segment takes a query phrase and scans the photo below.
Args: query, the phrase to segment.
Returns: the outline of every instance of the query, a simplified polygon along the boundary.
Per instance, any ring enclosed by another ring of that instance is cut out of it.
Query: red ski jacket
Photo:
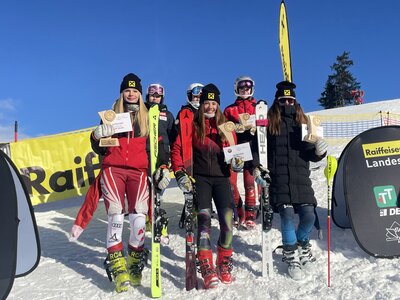
[[[256,100],[255,98],[247,99],[245,99],[237,98],[234,103],[225,108],[224,113],[225,117],[230,121],[234,122],[235,123],[239,123],[239,114],[245,113],[249,113],[251,115],[255,115]]]
[[[255,115],[256,102],[256,98],[246,99],[237,98],[234,103],[225,108],[224,114],[227,119],[227,121],[231,121],[235,123],[240,123],[239,118],[239,114],[246,113],[251,115]],[[238,144],[248,142],[254,139],[254,135],[253,137],[248,130],[243,133],[237,133]]]
[[[104,158],[102,162],[102,167],[111,166],[115,166],[128,168],[132,168],[145,171],[149,168],[147,148],[146,146],[147,137],[139,137],[139,127],[136,123],[134,126],[134,131],[112,135],[114,137],[119,139],[119,146],[113,147],[99,147],[99,141],[96,141],[91,134],[91,142],[92,148],[98,155],[104,155]]]

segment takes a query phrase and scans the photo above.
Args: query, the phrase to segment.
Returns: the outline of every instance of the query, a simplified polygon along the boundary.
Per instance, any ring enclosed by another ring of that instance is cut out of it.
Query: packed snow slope
[[[296,282],[289,278],[279,249],[273,254],[275,275],[273,279],[261,278],[260,219],[256,230],[235,230],[233,244],[234,275],[235,281],[229,285],[220,284],[218,288],[210,290],[193,290],[189,292],[185,291],[184,231],[177,226],[183,206],[183,195],[173,182],[164,195],[162,205],[168,212],[170,244],[162,247],[162,283],[163,299],[241,299],[400,299],[400,286],[399,259],[378,259],[370,256],[360,249],[354,238],[351,230],[343,230],[331,223],[331,287],[327,287],[327,183],[323,172],[326,164],[326,160],[312,165],[311,179],[319,205],[317,209],[324,237],[321,241],[314,230],[312,234],[312,250],[317,259],[313,273],[304,282]],[[142,286],[137,288],[130,287],[127,293],[117,294],[108,279],[103,266],[105,255],[106,216],[103,203],[100,203],[92,221],[76,243],[69,241],[69,232],[83,199],[77,198],[34,207],[39,231],[42,251],[40,264],[32,273],[25,277],[16,279],[8,299],[42,300],[47,299],[86,299],[146,299],[151,297],[150,284],[151,272],[150,268],[144,268]],[[396,112],[400,112],[400,99],[349,107],[312,112],[316,114],[332,114],[363,113],[382,110]],[[271,234],[274,247],[280,246],[281,241],[279,216],[275,214]],[[344,145],[329,147],[329,154],[339,157]],[[213,228],[212,237],[214,249],[218,235],[217,220],[213,220]],[[124,240],[129,240],[128,220],[125,221]],[[146,239],[146,246],[150,247],[149,232]],[[241,182],[239,188],[244,193]]]

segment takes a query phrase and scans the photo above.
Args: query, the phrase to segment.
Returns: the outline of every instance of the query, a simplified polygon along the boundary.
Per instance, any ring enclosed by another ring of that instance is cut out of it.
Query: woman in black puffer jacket
[[[270,183],[269,189],[270,201],[274,211],[279,213],[281,218],[281,226],[284,260],[289,264],[289,275],[294,279],[302,279],[304,269],[309,269],[313,260],[310,249],[309,237],[315,220],[314,208],[317,204],[312,187],[310,176],[310,161],[315,162],[319,161],[325,157],[328,145],[322,138],[313,143],[302,141],[301,126],[307,123],[307,118],[296,100],[294,89],[296,85],[286,80],[277,84],[277,89],[274,102],[268,112],[268,132],[267,136],[268,146],[268,170],[261,166],[256,167],[253,174],[257,182],[262,183],[262,174]],[[296,230],[295,226],[295,214],[299,214],[299,223]],[[295,252],[299,246],[299,255]]]

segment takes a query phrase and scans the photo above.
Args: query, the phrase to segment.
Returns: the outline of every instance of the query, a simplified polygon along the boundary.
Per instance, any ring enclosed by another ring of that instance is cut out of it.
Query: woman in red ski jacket
[[[225,108],[224,113],[227,120],[234,122],[237,136],[237,143],[239,144],[249,142],[251,147],[254,140],[255,128],[255,114],[256,100],[253,96],[255,83],[249,76],[243,76],[236,79],[235,84],[235,94],[237,98],[234,103]],[[245,194],[245,201],[243,202],[240,196],[237,185],[237,172],[231,172],[230,180],[235,204],[237,209],[239,220],[237,220],[237,225],[245,225],[247,229],[251,229],[255,227],[255,221],[257,213],[254,178],[252,172],[253,167],[251,161],[244,163],[243,174],[243,179]],[[249,114],[250,118],[247,122],[250,126],[244,126],[240,120],[239,115],[245,113]]]
[[[192,132],[193,164],[194,189],[191,180],[185,170],[182,155],[182,145],[180,135],[172,147],[171,155],[172,166],[178,185],[183,192],[189,193],[195,191],[195,208],[197,212],[198,227],[197,238],[198,259],[200,263],[200,268],[204,282],[205,288],[216,287],[219,281],[227,284],[231,282],[232,258],[232,219],[233,215],[232,196],[229,179],[231,168],[239,172],[243,166],[243,162],[238,159],[232,159],[230,167],[225,161],[223,147],[229,146],[227,138],[217,127],[226,121],[220,109],[220,92],[214,84],[209,84],[203,87],[200,99],[200,107],[194,119]],[[220,228],[217,251],[216,270],[214,268],[210,238],[211,226],[212,198],[218,213]]]
[[[149,209],[149,200],[148,171],[149,166],[148,145],[149,125],[148,112],[142,97],[141,79],[133,73],[129,73],[123,78],[120,88],[120,96],[113,105],[112,110],[116,113],[130,113],[133,130],[129,132],[115,133],[112,125],[104,123],[95,128],[90,137],[93,150],[103,157],[100,178],[101,193],[104,199],[108,218],[108,224],[106,244],[108,253],[106,261],[106,267],[115,283],[117,292],[123,292],[127,290],[129,285],[140,286],[145,257],[144,245],[146,216]],[[123,250],[122,234],[124,225],[124,214],[128,212],[130,227],[130,234],[128,243],[127,266],[126,265]],[[118,139],[119,146],[99,147],[100,139],[111,136]],[[125,199],[127,203],[126,208]]]

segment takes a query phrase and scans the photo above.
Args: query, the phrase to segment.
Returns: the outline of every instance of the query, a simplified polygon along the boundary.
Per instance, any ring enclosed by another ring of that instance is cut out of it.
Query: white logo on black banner
[[[399,223],[395,221],[391,226],[390,228],[386,228],[387,231],[386,236],[386,241],[389,242],[398,241],[396,242],[400,243],[400,238],[399,234],[400,230],[400,225]]]

